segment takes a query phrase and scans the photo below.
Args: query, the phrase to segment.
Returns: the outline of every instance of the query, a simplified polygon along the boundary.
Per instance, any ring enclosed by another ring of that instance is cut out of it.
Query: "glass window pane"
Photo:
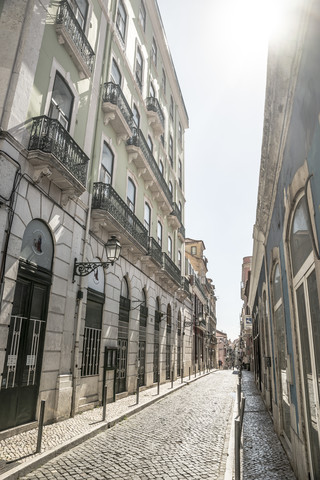
[[[315,270],[314,269],[307,280],[310,311],[312,330],[312,335],[315,355],[316,367],[316,371],[318,382],[318,390],[317,394],[319,398],[320,366],[320,351],[319,347],[320,343],[320,321],[319,323],[320,315],[319,302]]]
[[[131,210],[134,211],[135,205],[135,190],[136,190],[135,186],[133,182],[129,177],[128,180],[127,199],[127,203]]]
[[[108,184],[112,184],[113,162],[114,157],[113,153],[105,142],[104,143],[103,147],[102,160],[102,165],[100,177],[100,181],[105,183]]]
[[[120,85],[121,83],[121,74],[118,66],[114,59],[113,59],[112,63],[111,76],[111,81],[116,84]]]
[[[294,215],[293,223],[291,228],[290,241],[291,255],[292,261],[293,273],[295,276],[300,269],[312,250],[312,244],[310,236],[309,225],[306,201],[304,196],[300,201]]]
[[[280,299],[282,295],[281,292],[281,286],[280,271],[279,266],[277,263],[275,270],[273,280],[273,297],[274,305],[278,304],[277,303]]]
[[[50,104],[49,116],[52,118],[58,119],[63,126],[67,129],[71,119],[71,115],[73,103],[73,96],[70,89],[59,74],[56,74],[52,93],[51,106]]]

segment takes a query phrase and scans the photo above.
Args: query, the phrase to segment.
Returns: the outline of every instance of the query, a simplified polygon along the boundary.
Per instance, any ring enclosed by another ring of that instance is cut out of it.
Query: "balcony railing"
[[[148,234],[147,230],[144,226],[121,198],[112,187],[111,185],[99,182],[94,183],[93,190],[92,209],[106,210],[110,216],[114,218],[139,244],[147,250],[148,248]]]
[[[158,243],[153,237],[149,237],[149,247],[148,254],[160,265],[162,265],[162,252],[161,247]]]
[[[190,288],[190,284],[189,280],[185,277],[182,277],[181,282],[183,289],[187,294],[189,298],[191,297]]]
[[[146,100],[147,111],[152,111],[158,114],[159,119],[162,126],[164,129],[164,115],[161,108],[158,100],[154,97],[147,97]]]
[[[164,179],[149,147],[141,130],[133,127],[132,132],[132,137],[127,140],[127,145],[132,145],[140,148],[151,169],[166,197],[169,202],[172,203],[172,195],[167,184]]]
[[[64,167],[85,187],[87,178],[87,168],[89,159],[86,155],[60,123],[58,120],[50,118],[46,116],[41,116],[33,118],[29,143],[28,147],[28,151],[37,150],[54,155],[60,164]]]
[[[182,225],[181,225],[178,230],[178,235],[179,233],[184,240],[185,237],[185,227]]]
[[[201,283],[200,282],[199,278],[196,275],[195,278],[195,284],[204,297],[206,298],[206,294]]]
[[[62,35],[63,39],[59,41],[62,43],[67,42],[72,51],[70,52],[76,61],[79,59],[81,66],[84,66],[85,70],[85,76],[89,76],[92,74],[94,65],[94,59],[95,55],[87,39],[85,34],[77,20],[67,0],[63,0],[60,4],[57,12],[56,21],[56,30],[58,35]],[[69,37],[73,44],[73,45],[69,43]],[[65,32],[67,33],[68,37],[66,37]]]
[[[162,253],[163,259],[163,268],[166,273],[178,284],[180,285],[181,283],[181,272],[180,270],[165,252]]]
[[[173,209],[171,213],[171,215],[172,215],[178,218],[178,219],[181,224],[182,219],[181,212],[178,207],[178,206],[174,201],[172,205]]]
[[[112,82],[104,83],[103,98],[103,102],[109,102],[118,107],[127,123],[131,130],[133,123],[133,114],[125,97],[119,85]]]

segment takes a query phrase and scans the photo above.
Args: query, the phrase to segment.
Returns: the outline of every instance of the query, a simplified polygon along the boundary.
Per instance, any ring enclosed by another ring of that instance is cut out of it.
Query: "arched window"
[[[162,225],[160,221],[158,221],[157,226],[157,237],[158,243],[162,248]]]
[[[112,61],[112,64],[110,78],[111,82],[112,82],[118,85],[121,85],[121,81],[122,77],[120,70],[114,58]]]
[[[113,165],[114,161],[114,155],[112,151],[106,142],[104,142],[103,147],[102,158],[101,162],[100,175],[100,182],[102,182],[106,184],[112,184]]]
[[[121,283],[121,288],[120,295],[123,297],[128,299],[129,297],[129,289],[127,280],[124,276]]]
[[[147,230],[149,235],[150,235],[151,221],[151,209],[150,205],[146,202],[145,201],[144,218],[144,225]]]
[[[171,236],[168,236],[168,255],[172,260],[172,240]]]
[[[292,260],[293,275],[295,276],[309,255],[312,251],[312,242],[310,236],[309,223],[308,218],[306,201],[306,197],[302,197],[297,206],[293,220],[290,235],[291,260]]]

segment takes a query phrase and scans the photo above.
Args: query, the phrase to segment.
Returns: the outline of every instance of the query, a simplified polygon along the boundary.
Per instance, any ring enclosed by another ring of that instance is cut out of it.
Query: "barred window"
[[[102,316],[104,300],[104,296],[88,288],[88,293],[86,313],[84,334],[83,339],[83,345],[81,369],[81,376],[91,376],[99,374],[100,356],[101,334]]]

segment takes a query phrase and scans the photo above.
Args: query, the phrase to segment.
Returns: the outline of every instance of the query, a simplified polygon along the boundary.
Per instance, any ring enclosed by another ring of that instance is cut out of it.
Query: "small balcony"
[[[162,255],[162,260],[163,270],[176,285],[179,286],[181,285],[181,272],[180,270],[165,252],[163,252]]]
[[[133,122],[133,114],[119,85],[112,82],[104,83],[102,102],[102,109],[104,113],[104,124],[106,125],[110,122],[117,135],[117,140],[118,146],[121,142],[121,140],[125,141],[132,135],[131,130]]]
[[[148,122],[152,128],[154,132],[155,136],[161,136],[164,132],[164,115],[161,108],[158,100],[154,97],[147,97],[146,102]]]
[[[56,186],[60,188],[67,198],[71,196],[79,196],[86,190],[87,170],[89,159],[58,120],[50,118],[46,116],[40,116],[32,119],[31,131],[28,148],[28,160],[34,167],[34,180],[39,181],[44,177],[48,177]]]
[[[163,177],[150,149],[140,129],[133,128],[131,137],[127,142],[127,151],[129,154],[129,162],[133,162],[136,166],[138,170],[138,174],[144,179],[146,188],[149,188],[153,195],[153,197],[157,202],[165,214],[168,215],[172,210],[172,195],[166,182]]]
[[[182,242],[183,240],[184,242],[185,236],[185,228],[181,223],[181,225],[178,229],[178,236]]]
[[[162,267],[162,252],[161,247],[157,241],[153,237],[149,237],[148,244],[148,250],[147,255],[141,258],[142,264],[143,269],[147,272],[145,273],[150,274],[161,271]]]
[[[174,202],[173,201],[172,208],[173,208],[171,214],[166,218],[168,218],[168,222],[171,226],[173,229],[177,229],[181,227],[181,212],[178,207],[178,205]]]
[[[148,249],[148,231],[117,193],[111,185],[99,182],[93,184],[92,207],[92,218],[95,227],[99,226],[107,229],[109,234],[116,234],[121,241],[123,247],[127,247],[133,253],[141,254],[146,254]]]
[[[71,57],[79,72],[80,79],[90,78],[93,72],[95,55],[87,39],[85,34],[77,20],[67,0],[63,0],[60,4],[58,8],[55,27],[57,35],[58,41],[60,44],[64,44],[65,48]]]
[[[188,298],[191,300],[190,282],[189,281],[186,277],[181,277],[181,285],[177,292],[178,298],[181,300],[185,300],[183,299]]]

